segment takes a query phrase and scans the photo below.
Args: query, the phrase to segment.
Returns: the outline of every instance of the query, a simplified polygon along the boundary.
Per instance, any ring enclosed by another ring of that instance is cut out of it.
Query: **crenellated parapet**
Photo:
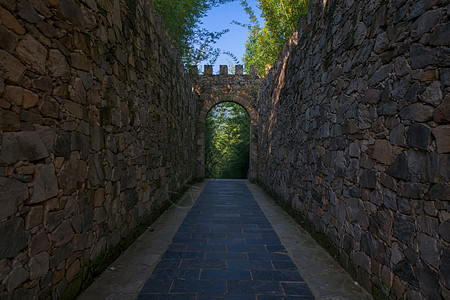
[[[254,76],[258,76],[258,68],[255,64],[250,67],[250,73],[248,74],[244,74],[244,70],[243,65],[235,65],[234,70],[234,74],[229,74],[228,67],[227,65],[220,65],[219,74],[213,74],[213,66],[211,65],[204,65],[204,69],[203,74],[199,74],[198,66],[190,66],[189,69],[189,74],[194,76],[199,75],[233,75]]]

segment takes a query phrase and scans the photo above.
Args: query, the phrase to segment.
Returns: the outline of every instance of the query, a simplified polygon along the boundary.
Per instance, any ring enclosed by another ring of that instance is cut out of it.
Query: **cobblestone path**
[[[175,235],[171,243],[140,292],[138,299],[142,300],[147,299],[315,299],[308,286],[300,275],[273,228],[248,189],[244,181],[232,181],[216,180],[209,182],[198,200],[188,214]]]

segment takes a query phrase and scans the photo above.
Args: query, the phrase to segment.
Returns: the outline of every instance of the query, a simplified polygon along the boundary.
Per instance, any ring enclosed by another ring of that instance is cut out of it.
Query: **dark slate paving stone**
[[[222,280],[252,280],[251,276],[250,271],[238,270],[203,270],[201,274],[201,279]]]
[[[287,252],[284,246],[280,245],[266,245],[266,248],[268,252],[283,252],[287,253]]]
[[[226,238],[227,236],[228,235],[224,232],[211,232],[207,233],[193,233],[192,236],[194,238],[206,239],[213,238]],[[205,244],[207,241],[208,240],[205,240]]]
[[[219,252],[206,252],[206,259],[228,260],[248,260],[248,257],[246,253],[239,253]]]
[[[172,285],[172,280],[163,280],[151,279],[153,280],[148,280],[144,285],[140,293],[143,294],[168,293]]]
[[[212,181],[207,185],[202,194],[188,214],[174,237],[169,247],[147,281],[138,299],[200,299],[295,299],[313,299],[311,293],[301,277],[275,232],[244,183],[238,182],[231,184],[227,181]]]
[[[226,294],[226,288],[227,284],[225,280],[184,280],[182,281],[175,281],[170,291],[172,293],[191,293],[212,294]]]
[[[203,260],[183,260],[180,268],[189,269],[226,269],[226,266],[225,261],[217,260],[205,259],[201,259]]]
[[[261,233],[261,238],[272,239],[279,239],[278,235],[275,233],[268,232],[265,232]]]
[[[194,300],[196,299],[196,295],[194,294],[141,294],[135,299],[138,300]]]
[[[245,239],[241,238],[210,238],[208,241],[209,244],[213,244],[230,245],[236,245],[245,244]]]
[[[227,235],[227,237],[232,238],[237,238],[254,239],[258,239],[262,238],[260,233],[251,233],[233,232],[228,232]]]
[[[275,231],[270,227],[268,228],[243,228],[244,232],[251,233],[262,233],[260,234],[267,233],[271,233],[275,234]]]
[[[287,295],[300,296],[304,296],[313,297],[313,295],[306,283],[288,283],[285,282],[281,283],[285,294]]]
[[[162,259],[155,267],[155,269],[174,269],[179,267],[180,265],[181,259]]]
[[[178,258],[187,259],[199,259],[204,258],[205,253],[204,252],[192,251],[175,251],[169,250],[165,252],[162,257],[164,259],[174,259]]]
[[[279,253],[263,253],[257,252],[259,253],[248,253],[248,256],[250,260],[261,260],[280,261],[291,261],[291,259],[287,254]]]
[[[273,267],[270,261],[247,261],[238,260],[234,261],[227,261],[227,269],[230,270],[273,270]]]
[[[209,300],[213,299],[218,300],[224,299],[237,300],[255,300],[257,296],[253,295],[238,295],[228,294],[224,295],[212,294],[208,294],[204,295],[200,294],[199,296],[198,294],[197,300]]]
[[[226,251],[226,245],[222,245],[200,244],[189,244],[187,248],[188,251],[196,251],[215,252],[222,252]]]
[[[214,224],[240,224],[241,222],[241,218],[218,218],[214,220],[211,222]]]
[[[310,300],[314,299],[314,297],[304,296],[281,296],[263,295],[258,295],[257,298],[257,300]]]
[[[295,264],[291,261],[273,261],[272,263],[274,266],[275,270],[297,270],[297,268]]]
[[[173,279],[190,280],[194,280],[199,279],[200,274],[200,270],[192,269],[158,269],[153,271],[150,277],[150,279]]]
[[[252,276],[254,280],[259,280],[278,281],[303,281],[303,279],[297,271],[268,271],[252,270]]]
[[[276,281],[237,281],[229,280],[228,283],[228,293],[233,294],[282,294],[282,289],[281,291],[280,283]]]
[[[267,249],[262,245],[228,245],[227,248],[228,252],[246,252],[263,253],[267,253]]]
[[[247,245],[281,245],[281,243],[279,239],[263,239],[265,238],[255,239],[248,238],[245,240]]]

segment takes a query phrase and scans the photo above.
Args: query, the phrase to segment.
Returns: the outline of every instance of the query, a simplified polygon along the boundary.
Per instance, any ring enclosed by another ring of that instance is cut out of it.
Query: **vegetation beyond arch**
[[[247,178],[249,166],[250,152],[250,117],[246,110],[239,104],[232,102],[223,102],[214,106],[207,114],[205,128],[205,174],[206,178],[231,178],[238,179]]]

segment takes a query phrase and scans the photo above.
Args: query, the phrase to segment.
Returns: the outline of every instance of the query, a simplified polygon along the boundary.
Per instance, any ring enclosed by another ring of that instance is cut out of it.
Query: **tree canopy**
[[[247,25],[250,31],[246,45],[246,50],[243,59],[247,73],[251,65],[257,65],[260,75],[265,75],[265,69],[267,65],[272,66],[276,61],[285,44],[289,39],[291,34],[296,30],[301,15],[307,13],[308,4],[309,0],[258,0],[259,6],[262,12],[262,17],[265,19],[264,26],[261,27],[253,10],[248,4],[247,0],[241,0],[242,5],[246,11],[250,18],[250,24]]]
[[[226,102],[217,105],[208,113],[206,121],[205,136],[205,174],[206,178],[227,178],[242,179],[247,177],[249,162],[250,121],[247,113],[244,108],[235,103],[230,102]]]
[[[211,32],[201,27],[201,18],[204,17],[209,9],[224,3],[231,2],[235,0],[154,0],[154,7],[156,12],[162,16],[166,27],[176,46],[179,51],[185,65],[195,65],[202,61],[209,59],[211,64],[215,61],[220,53],[220,49],[214,48],[213,45],[220,37],[228,31],[227,29],[217,32]]]

